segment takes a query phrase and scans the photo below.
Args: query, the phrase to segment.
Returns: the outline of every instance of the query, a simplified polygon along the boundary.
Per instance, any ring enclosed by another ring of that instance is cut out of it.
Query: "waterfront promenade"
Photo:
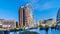
[[[52,31],[49,27],[48,32],[44,31],[46,30],[34,29],[23,31],[18,31],[14,32],[14,31],[9,33],[10,34],[33,34],[34,33],[35,34],[60,34],[59,31],[60,33],[60,30],[58,30],[52,29]],[[0,32],[0,33],[4,34],[1,32]],[[28,33],[31,32],[32,32],[32,33]],[[7,34],[8,34],[8,33],[7,33]]]
[[[23,30],[18,28],[14,28],[16,29],[9,29],[11,30],[4,29],[0,29],[0,34],[34,34],[32,33],[36,34],[54,34],[52,33],[56,34],[60,34],[57,32],[60,32],[60,30],[53,28],[48,28],[46,32],[46,29],[35,28],[31,28]],[[44,32],[45,33],[43,33],[43,32]]]

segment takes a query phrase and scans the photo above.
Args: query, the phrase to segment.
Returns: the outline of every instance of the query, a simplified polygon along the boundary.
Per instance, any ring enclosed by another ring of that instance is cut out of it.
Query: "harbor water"
[[[33,29],[32,30],[28,30],[28,31],[33,32],[35,32],[39,34],[60,34],[60,30],[59,30],[51,29],[53,30],[49,29],[47,33],[45,30]],[[10,34],[19,34],[23,32],[19,31],[17,32],[10,32]],[[30,34],[29,32],[28,34]],[[25,32],[25,34],[26,34],[26,33]]]

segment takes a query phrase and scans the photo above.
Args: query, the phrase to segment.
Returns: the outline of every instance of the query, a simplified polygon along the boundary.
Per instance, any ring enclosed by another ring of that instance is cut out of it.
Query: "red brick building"
[[[23,8],[20,7],[19,10],[19,26],[22,27],[23,25]]]
[[[31,26],[31,24],[33,23],[33,19],[31,19],[30,12],[27,6],[25,6],[23,8],[21,6],[19,10],[19,25],[21,28],[25,26],[25,27]],[[31,24],[30,24],[31,23]],[[30,24],[30,25],[29,24]]]

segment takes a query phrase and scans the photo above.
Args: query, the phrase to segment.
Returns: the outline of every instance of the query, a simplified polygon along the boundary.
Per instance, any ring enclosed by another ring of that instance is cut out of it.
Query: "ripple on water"
[[[49,29],[47,33],[45,30],[33,29],[30,31],[25,31],[20,33],[20,34],[56,34],[60,34],[60,30],[56,30],[52,29],[54,30]],[[9,33],[12,34],[14,34],[14,32]],[[16,34],[19,34],[19,33],[18,31]]]

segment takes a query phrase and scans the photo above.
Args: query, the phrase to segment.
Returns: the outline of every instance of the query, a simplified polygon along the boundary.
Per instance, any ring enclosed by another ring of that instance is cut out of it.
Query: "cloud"
[[[41,8],[40,1],[40,0],[30,0],[30,3],[35,11],[37,8],[38,10]]]
[[[42,9],[47,10],[48,9],[55,8],[59,8],[60,6],[57,2],[57,5],[56,2],[46,2],[42,7]]]
[[[31,4],[34,10],[43,11],[43,10],[47,10],[53,8],[59,8],[60,7],[60,3],[59,0],[49,0],[51,1],[45,0],[20,0],[20,2],[24,2],[21,4],[27,3],[25,4],[30,3]]]
[[[46,10],[54,8],[59,8],[60,6],[60,2],[57,0],[58,1],[54,0],[49,1],[45,0],[32,0],[31,3],[35,11],[36,10],[40,10],[38,11]]]
[[[48,3],[45,3],[42,7],[42,9],[48,9],[52,8],[52,3],[46,2]]]

